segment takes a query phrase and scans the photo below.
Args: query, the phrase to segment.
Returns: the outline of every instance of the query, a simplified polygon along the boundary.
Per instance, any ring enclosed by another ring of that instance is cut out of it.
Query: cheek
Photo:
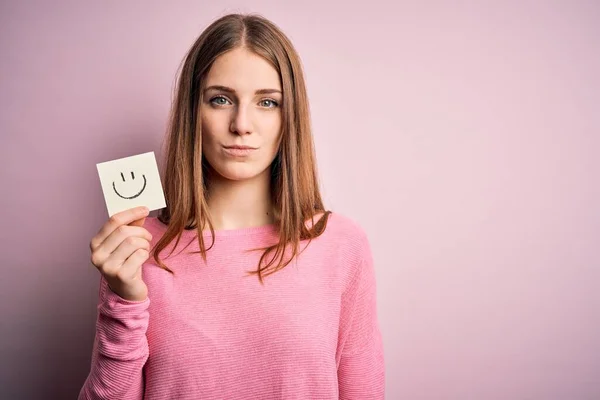
[[[202,143],[203,147],[207,146],[211,146],[214,143],[215,139],[213,135],[211,130],[206,128],[207,127],[203,127],[202,130]]]
[[[279,149],[283,140],[283,128],[280,126],[273,140],[273,146],[274,146],[276,151]]]
[[[266,132],[266,136],[265,138],[271,147],[278,148],[282,136],[281,132],[282,130],[281,118],[276,118],[268,123],[264,128],[264,132]]]
[[[216,119],[209,116],[202,118],[202,137],[203,145],[207,145],[209,146],[216,142],[218,138],[219,126],[219,122],[214,120]]]

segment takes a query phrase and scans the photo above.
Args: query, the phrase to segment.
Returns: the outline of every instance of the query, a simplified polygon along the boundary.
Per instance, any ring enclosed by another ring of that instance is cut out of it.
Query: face
[[[134,191],[136,191],[128,194],[130,195],[125,195],[121,193],[122,188],[120,192],[117,188],[116,182],[114,180],[112,185],[115,193],[121,198],[129,200],[139,197],[143,193],[146,188],[147,183],[146,176],[142,173],[142,180],[143,182],[141,187],[138,186]],[[121,172],[120,175],[122,179],[123,184],[126,188],[132,184],[135,188],[136,175],[134,171],[130,171],[131,177],[131,183],[127,183],[126,176],[128,180],[129,178],[126,173]],[[139,178],[138,181],[139,184]]]
[[[238,181],[245,180],[268,174],[270,166],[277,154],[281,137],[282,123],[281,106],[283,99],[281,85],[277,70],[263,58],[243,48],[238,48],[218,57],[213,64],[205,80],[203,100],[200,106],[202,128],[203,154],[214,172],[221,178]]]

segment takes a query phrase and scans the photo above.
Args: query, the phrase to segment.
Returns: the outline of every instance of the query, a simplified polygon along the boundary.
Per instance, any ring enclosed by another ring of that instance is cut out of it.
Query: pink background
[[[508,2],[396,2],[381,0],[351,4],[311,0],[302,2],[114,1],[3,1],[0,7],[0,148],[2,277],[0,281],[0,399],[74,398],[88,373],[95,322],[98,274],[89,261],[89,241],[107,217],[95,163],[160,149],[176,70],[183,55],[203,28],[226,11],[258,12],[274,20],[292,38],[305,64],[322,182],[328,207],[357,219],[370,235],[377,267],[379,311],[385,346],[388,399],[478,399],[600,399],[600,177],[600,6],[596,1]]]

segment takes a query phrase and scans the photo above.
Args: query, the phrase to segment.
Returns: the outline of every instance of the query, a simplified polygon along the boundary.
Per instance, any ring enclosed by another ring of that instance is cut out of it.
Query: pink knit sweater
[[[101,278],[96,330],[90,374],[80,392],[79,399],[166,399],[170,400],[197,399],[383,399],[385,378],[383,348],[376,309],[376,283],[372,256],[368,240],[363,230],[349,218],[333,213],[324,234],[311,242],[304,252],[285,268],[265,278],[265,286],[261,286],[256,276],[244,276],[246,271],[255,270],[261,251],[249,252],[244,250],[274,243],[277,236],[273,225],[233,230],[217,231],[215,245],[207,252],[207,262],[191,251],[199,250],[194,231],[186,231],[172,255],[166,259],[174,243],[162,252],[162,258],[175,275],[157,267],[151,257],[143,266],[143,277],[149,289],[148,299],[138,302],[124,300],[111,291]],[[165,231],[165,226],[155,218],[148,218],[144,226],[153,235],[153,245]],[[211,242],[210,233],[205,233],[207,247]],[[302,250],[308,242],[301,242]]]

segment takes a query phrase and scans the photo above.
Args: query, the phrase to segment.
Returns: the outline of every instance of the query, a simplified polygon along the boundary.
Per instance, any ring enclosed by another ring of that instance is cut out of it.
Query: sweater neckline
[[[225,237],[244,236],[261,234],[266,233],[275,233],[277,229],[277,224],[266,224],[268,225],[253,226],[241,228],[227,229],[220,229],[214,231],[215,237]],[[184,229],[183,234],[185,236],[197,236],[197,229]],[[211,230],[206,230],[202,231],[203,237],[211,237]]]
[[[225,237],[235,237],[252,236],[268,234],[274,234],[278,232],[278,228],[276,224],[270,224],[240,228],[215,230],[214,233],[216,238]],[[194,227],[193,229],[184,229],[182,232],[182,238],[192,238],[197,236],[197,231]],[[161,227],[164,230],[167,226],[161,222],[158,218],[154,218],[155,223]],[[209,230],[202,231],[203,237],[211,237],[211,231]]]
[[[275,223],[270,224],[240,228],[214,230],[215,238],[238,237],[245,237],[243,236],[252,237],[258,236],[260,237],[265,236],[278,235],[279,233],[278,225]],[[197,230],[195,229],[184,229],[182,233],[182,238],[193,238],[197,236]],[[164,229],[166,229],[166,225],[162,223],[156,216],[154,219],[156,224],[160,225]],[[203,237],[211,237],[211,230],[202,231]]]

